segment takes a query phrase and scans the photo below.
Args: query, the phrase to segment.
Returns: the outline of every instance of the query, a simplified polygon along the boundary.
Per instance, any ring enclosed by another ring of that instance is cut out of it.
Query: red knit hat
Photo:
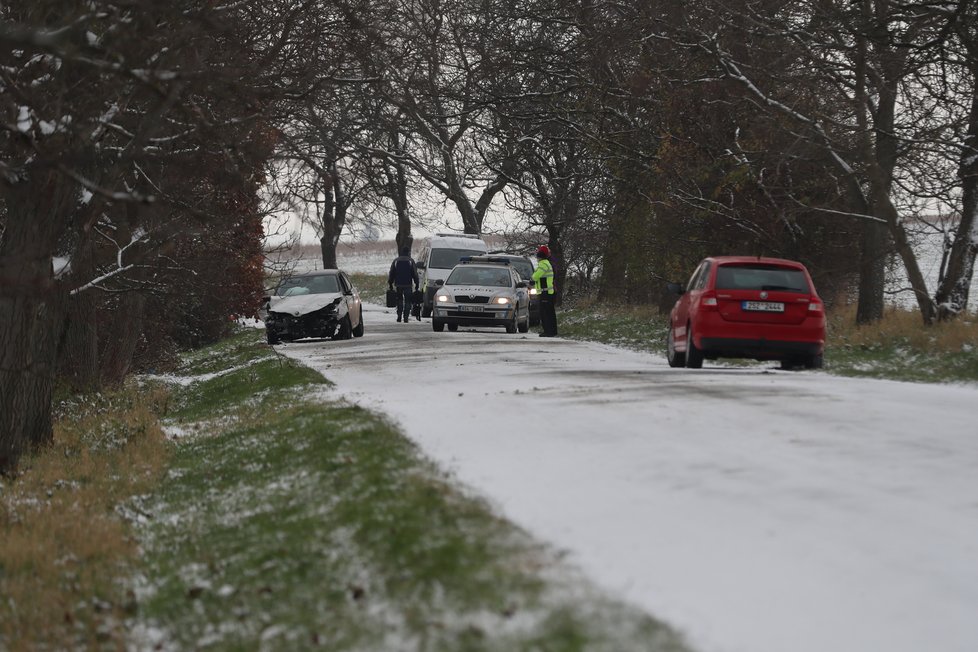
[[[550,257],[550,252],[549,247],[546,245],[541,245],[537,251],[537,257]]]

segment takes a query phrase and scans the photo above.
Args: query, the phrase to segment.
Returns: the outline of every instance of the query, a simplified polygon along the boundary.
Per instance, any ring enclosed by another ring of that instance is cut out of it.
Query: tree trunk
[[[34,169],[32,182],[7,188],[3,197],[6,201],[7,219],[0,240],[0,473],[12,471],[23,454],[52,440],[51,398],[55,366],[57,338],[63,324],[65,303],[53,278],[52,257],[56,243],[66,226],[64,207],[70,205],[70,191],[66,182],[54,171]]]
[[[337,269],[337,262],[336,249],[345,224],[346,204],[341,181],[334,161],[329,167],[331,178],[322,180],[325,186],[324,190],[325,196],[321,223],[323,235],[320,240],[322,259],[324,269]]]
[[[5,291],[0,295],[0,474],[14,469],[22,455],[52,440],[51,401],[55,364],[56,336],[63,314],[50,275],[43,277],[42,263],[25,270],[25,276],[33,275],[36,292],[24,292],[15,297]]]
[[[972,104],[969,117],[969,128],[962,151],[958,173],[962,186],[962,207],[961,216],[952,246],[945,275],[935,296],[935,303],[937,307],[937,319],[942,320],[952,319],[967,309],[970,287],[973,278],[976,255],[978,257],[978,95],[972,98]]]
[[[119,301],[110,322],[103,325],[102,334],[103,351],[101,356],[100,377],[101,382],[110,385],[118,385],[131,370],[134,354],[143,331],[142,327],[146,300],[145,296],[136,292],[130,292],[123,295]]]
[[[95,297],[92,292],[83,292],[67,298],[67,317],[57,356],[61,375],[76,392],[85,392],[94,389],[98,382],[98,334]],[[70,278],[84,282],[95,277],[93,259],[93,242],[87,237],[85,242],[80,245],[71,265]],[[76,282],[68,285],[76,286],[81,284]]]
[[[403,166],[399,163],[392,163],[393,169],[385,168],[388,179],[388,186],[389,194],[394,204],[398,223],[398,230],[395,238],[399,254],[402,248],[406,247],[410,250],[413,245],[409,207],[407,195],[407,177]]]

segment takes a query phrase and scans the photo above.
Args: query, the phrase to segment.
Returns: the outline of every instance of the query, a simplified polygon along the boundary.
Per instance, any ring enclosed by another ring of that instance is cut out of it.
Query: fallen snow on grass
[[[173,374],[143,374],[137,378],[142,381],[156,381],[185,387],[197,382],[202,382],[231,374],[259,363],[264,362],[268,358],[255,358],[240,365],[216,372],[185,376]]]

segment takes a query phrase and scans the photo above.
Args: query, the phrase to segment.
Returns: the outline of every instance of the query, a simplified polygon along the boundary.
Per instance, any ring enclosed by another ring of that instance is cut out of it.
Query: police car
[[[472,256],[462,258],[444,281],[438,281],[433,300],[432,327],[435,332],[442,332],[447,324],[449,331],[456,331],[460,325],[475,326],[504,326],[508,333],[526,333],[529,329],[529,293],[527,284],[506,257]]]

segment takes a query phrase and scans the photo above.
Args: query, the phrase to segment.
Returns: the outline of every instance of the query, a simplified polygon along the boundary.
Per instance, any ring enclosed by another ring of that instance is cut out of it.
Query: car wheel
[[[337,331],[333,338],[335,340],[347,340],[352,338],[352,329],[350,317],[347,315],[341,320]]]
[[[704,357],[704,353],[696,347],[693,336],[693,332],[689,323],[687,326],[687,349],[685,355],[685,364],[686,368],[690,368],[697,369],[702,368]]]
[[[505,328],[507,333],[512,334],[516,333],[518,330],[517,319],[517,315],[515,310],[514,315],[512,321],[506,324]]]
[[[448,323],[447,326],[449,331],[452,332],[457,332],[460,326],[456,323]]]
[[[445,326],[445,322],[441,320],[432,319],[432,325],[433,331],[438,332],[443,332]]]
[[[804,362],[804,367],[807,369],[822,369],[824,365],[824,358],[823,354],[816,354],[808,357]]]
[[[431,317],[433,309],[433,307],[426,304],[422,304],[422,317],[425,318]]]
[[[673,368],[684,367],[686,360],[686,354],[681,352],[677,352],[675,348],[674,331],[670,325],[667,336],[667,359],[669,366]]]
[[[268,345],[275,345],[280,343],[281,339],[279,335],[269,330],[266,330],[266,337]]]
[[[518,325],[518,329],[519,333],[528,333],[530,326],[530,319],[528,313],[526,317],[522,323]]]
[[[361,307],[359,315],[358,325],[352,330],[353,337],[362,337],[364,333],[364,327],[363,318],[362,307]]]

